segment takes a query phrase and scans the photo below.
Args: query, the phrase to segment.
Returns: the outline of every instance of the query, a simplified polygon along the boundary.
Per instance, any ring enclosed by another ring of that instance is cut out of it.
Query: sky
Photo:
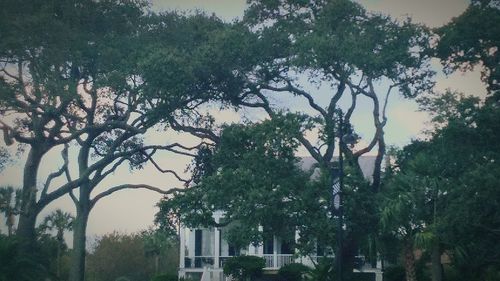
[[[154,215],[157,211],[155,204],[161,199],[161,195],[146,190],[126,190],[101,200],[91,212],[88,228],[89,245],[97,236],[114,231],[130,233],[141,230],[153,225]],[[387,14],[402,19],[410,16],[414,22],[422,23],[432,27],[440,26],[461,13],[466,9],[469,2],[462,0],[360,0],[358,2],[371,12]],[[388,123],[385,129],[386,143],[401,146],[407,144],[410,140],[419,136],[429,120],[425,113],[417,111],[417,106],[414,101],[406,100],[396,95],[392,95],[388,107]],[[197,9],[216,14],[227,22],[242,17],[246,4],[244,0],[152,0],[152,9],[157,11],[177,10],[181,11]],[[101,188],[124,183],[145,183],[165,188],[181,186],[173,177],[160,174],[150,166],[132,173],[127,166],[123,166],[101,184]],[[435,78],[437,83],[435,89],[441,92],[450,89],[480,96],[484,96],[486,92],[478,72],[456,73],[450,76],[445,76],[438,61],[433,61],[433,66],[438,72]],[[25,160],[25,155],[20,155],[18,159],[0,174],[0,184],[20,187],[22,180],[22,170]],[[56,170],[61,163],[58,151],[47,154],[40,169],[40,181],[50,173]],[[187,143],[193,142],[192,138],[181,134],[165,134],[160,131],[156,131],[147,135],[146,141],[155,142],[178,140]],[[182,173],[189,162],[188,158],[165,154],[161,159],[161,164]],[[262,118],[261,113],[245,110],[238,113],[232,112],[217,112],[217,119],[236,123],[242,119],[241,114],[247,115],[249,119]],[[66,196],[48,206],[40,215],[39,220],[52,210],[59,208],[74,214],[75,210],[70,199]],[[353,121],[355,126],[362,134],[369,136],[373,129],[368,115],[359,114]],[[4,234],[6,230],[3,218],[0,218],[0,229]],[[66,238],[69,245],[71,245],[71,236],[67,233]],[[299,155],[305,155],[304,151],[299,151]],[[72,154],[76,154],[76,150],[73,148]]]

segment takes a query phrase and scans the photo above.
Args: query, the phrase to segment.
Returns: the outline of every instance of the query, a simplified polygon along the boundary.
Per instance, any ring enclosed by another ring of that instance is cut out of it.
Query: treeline
[[[104,281],[113,280],[132,281],[155,280],[177,280],[177,272],[179,261],[179,247],[177,238],[167,235],[163,231],[149,229],[135,233],[127,234],[115,232],[101,236],[95,238],[87,254],[86,274],[89,281]],[[59,230],[55,231],[56,235],[39,227],[37,238],[37,246],[33,253],[20,255],[17,250],[19,246],[19,242],[15,236],[7,236],[0,233],[0,258],[2,262],[0,266],[0,280],[37,280],[44,278],[51,280],[68,280],[71,266],[71,252],[64,240],[60,238],[61,229],[68,230],[67,226],[63,227],[59,224]]]

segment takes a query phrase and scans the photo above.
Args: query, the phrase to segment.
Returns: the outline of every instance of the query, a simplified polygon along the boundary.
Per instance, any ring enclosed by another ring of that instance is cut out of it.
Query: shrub
[[[237,257],[233,257],[228,259],[224,265],[223,271],[225,275],[231,275],[235,279],[239,281],[254,280],[258,277],[262,275],[262,270],[265,266],[265,260],[262,258],[254,256],[239,256]]]
[[[328,258],[320,258],[315,266],[315,267],[311,272],[311,280],[318,281],[329,281],[336,280],[335,277],[335,268],[332,268],[333,260],[334,259]]]
[[[404,281],[406,277],[405,276],[405,269],[403,268],[405,267],[393,265],[395,266],[389,266],[384,269],[384,281]]]
[[[157,275],[152,278],[151,281],[177,281],[178,279],[177,275],[171,274],[160,274],[162,275]]]
[[[300,281],[304,280],[303,275],[310,271],[309,267],[306,266],[300,263],[292,263],[284,266],[280,268],[278,274],[280,278],[281,281]]]
[[[155,277],[151,278],[151,281],[177,281],[178,279],[176,274],[167,273],[165,274],[156,275]]]

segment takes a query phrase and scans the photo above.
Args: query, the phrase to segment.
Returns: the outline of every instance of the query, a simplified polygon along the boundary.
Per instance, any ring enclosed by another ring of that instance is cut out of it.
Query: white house
[[[181,227],[180,232],[180,254],[179,277],[189,277],[196,280],[207,281],[224,281],[228,279],[223,275],[222,270],[225,260],[238,254],[245,255],[254,255],[264,258],[266,263],[265,271],[276,271],[284,265],[295,262],[302,263],[312,267],[318,256],[313,255],[301,256],[292,249],[287,242],[276,236],[256,246],[250,245],[236,253],[236,249],[229,244],[224,238],[225,228],[219,227],[192,229]],[[375,158],[374,156],[365,156],[360,158],[359,162],[364,175],[369,180],[373,170]],[[312,167],[315,162],[313,158],[303,158],[301,164],[303,169],[308,170]],[[376,280],[382,280],[382,275],[379,267],[372,269],[365,266],[364,270],[376,273]],[[223,216],[223,212],[216,212],[213,219],[218,223]],[[299,235],[297,232],[294,239],[298,239]]]

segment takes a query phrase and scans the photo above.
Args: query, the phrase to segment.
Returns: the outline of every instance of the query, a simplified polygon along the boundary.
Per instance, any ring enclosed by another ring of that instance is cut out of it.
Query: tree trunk
[[[415,261],[413,249],[413,243],[410,241],[406,241],[404,247],[404,261],[406,276],[406,281],[415,281],[417,280],[416,276],[415,265]]]
[[[18,228],[16,234],[21,241],[22,248],[20,247],[21,254],[30,252],[36,240],[36,234],[35,229],[37,216],[39,211],[36,205],[36,198],[37,188],[36,186],[38,169],[42,158],[45,153],[43,149],[35,145],[31,147],[24,169],[22,196],[19,220]]]
[[[61,244],[58,244],[57,250],[56,267],[56,277],[57,277],[59,281],[61,277],[60,271],[61,265]]]
[[[437,241],[433,243],[431,253],[431,267],[432,281],[442,281],[443,277],[443,268],[441,262],[441,252],[440,245],[438,241]]]
[[[159,263],[159,258],[160,258],[159,254],[155,254],[155,275],[158,275]]]
[[[6,222],[8,230],[8,235],[9,237],[12,236],[13,232],[13,227],[15,223],[14,224],[15,219],[14,214],[10,213],[7,217],[7,222]]]
[[[357,253],[358,249],[358,238],[351,234],[344,237],[342,253],[342,280],[350,280],[353,272],[355,261],[355,257]]]
[[[92,187],[88,180],[81,184],[79,188],[79,201],[75,201],[77,211],[77,215],[74,222],[73,233],[73,253],[71,259],[71,265],[69,281],[85,281],[86,245],[86,231],[89,215],[92,207],[91,204],[90,195]],[[82,144],[78,157],[79,175],[81,179],[89,167],[88,162],[90,154],[90,144],[95,137],[91,132],[83,146]]]
[[[86,231],[88,219],[90,211],[89,199],[85,200],[85,198],[80,198],[80,206],[77,206],[77,215],[74,221],[73,230],[73,250],[71,258],[70,281],[84,281],[85,271],[86,243]],[[82,205],[82,201],[88,201],[83,203]]]

